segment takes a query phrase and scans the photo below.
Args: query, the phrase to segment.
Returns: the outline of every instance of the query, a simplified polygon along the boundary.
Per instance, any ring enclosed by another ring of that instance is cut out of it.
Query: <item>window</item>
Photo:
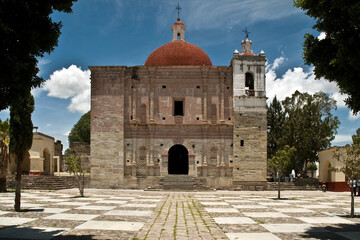
[[[255,89],[254,88],[254,78],[252,74],[248,72],[245,75],[245,87],[246,87],[251,90]]]
[[[184,115],[183,106],[183,101],[174,101],[174,116],[182,116]]]

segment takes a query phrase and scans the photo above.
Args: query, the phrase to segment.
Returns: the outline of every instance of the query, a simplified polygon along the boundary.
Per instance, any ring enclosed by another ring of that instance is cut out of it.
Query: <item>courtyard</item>
[[[277,192],[273,191],[218,191],[196,192],[166,192],[131,190],[85,189],[85,198],[79,198],[77,189],[52,191],[23,191],[22,196],[22,212],[13,212],[14,192],[0,193],[0,239],[155,239],[247,239],[251,240],[330,239],[342,240],[349,239],[360,239],[360,218],[347,218],[350,209],[350,195],[346,192],[294,191],[283,191],[281,200],[276,200]],[[360,207],[360,203],[356,196],[355,201],[355,213]]]

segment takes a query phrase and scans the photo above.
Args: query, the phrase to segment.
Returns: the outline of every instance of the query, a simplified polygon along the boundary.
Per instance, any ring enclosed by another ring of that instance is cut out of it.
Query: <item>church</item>
[[[144,189],[162,185],[171,189],[171,182],[176,185],[201,184],[210,188],[244,190],[266,190],[267,154],[267,140],[265,68],[265,53],[254,54],[251,48],[252,42],[246,37],[241,43],[242,51],[235,50],[233,55],[229,56],[230,66],[214,66],[209,57],[202,49],[185,41],[186,26],[179,18],[171,27],[173,40],[153,51],[142,66],[91,66],[91,132],[91,186],[101,188],[129,188]]]

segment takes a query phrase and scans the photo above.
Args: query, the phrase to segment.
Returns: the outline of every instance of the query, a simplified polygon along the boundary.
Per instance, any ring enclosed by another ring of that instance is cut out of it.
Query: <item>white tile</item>
[[[215,217],[214,219],[216,223],[221,224],[255,224],[257,223],[250,218],[246,217]]]
[[[82,229],[101,230],[108,230],[127,231],[138,231],[142,228],[144,224],[143,222],[139,222],[111,221],[88,221],[76,227],[75,229]]]
[[[258,205],[232,205],[232,207],[239,209],[263,209],[267,208],[266,206]]]
[[[148,196],[144,195],[145,196],[138,196],[141,198],[151,198],[149,199],[156,198],[161,199],[164,197],[162,196],[158,196],[152,195]]]
[[[83,206],[75,208],[75,209],[86,210],[111,210],[117,207],[118,206],[107,206],[91,205],[85,205],[87,206]]]
[[[90,203],[82,202],[77,202],[73,201],[75,202],[60,202],[55,204],[55,205],[59,205],[72,206],[81,206],[89,204]]]
[[[269,206],[276,206],[285,205],[289,205],[289,204],[281,202],[262,202],[264,203],[259,203],[260,205]]]
[[[337,208],[333,206],[319,205],[298,205],[305,208],[316,209],[322,209]]]
[[[282,240],[279,238],[271,233],[226,233],[227,237],[231,240]]]
[[[318,223],[335,224],[355,224],[355,223],[346,219],[338,217],[298,217],[296,218],[304,222],[314,224]]]
[[[205,208],[206,211],[210,213],[212,212],[213,213],[238,213],[238,210],[237,210],[233,208]]]
[[[66,220],[84,221],[87,221],[95,218],[99,216],[100,215],[82,214],[69,214],[59,213],[49,216],[48,216],[43,219],[49,219]]]
[[[265,218],[282,218],[289,217],[289,216],[282,213],[276,212],[243,212],[244,215],[249,217],[260,218],[264,217]]]
[[[313,225],[309,224],[262,224],[260,225],[269,231],[269,232],[276,233],[284,233],[303,232],[327,232],[326,230],[318,227],[314,227]]]
[[[60,213],[70,210],[69,208],[44,208],[39,210],[43,210],[44,213]]]
[[[153,211],[141,211],[125,210],[111,210],[103,214],[106,215],[111,215],[128,216],[151,216],[151,215]]]
[[[98,201],[95,203],[102,204],[117,204],[119,205],[127,203],[129,201],[114,200],[100,200],[102,201]]]
[[[279,212],[288,213],[312,213],[316,211],[314,211],[309,209],[303,208],[289,208],[285,207],[287,208],[275,208],[273,209]]]
[[[226,202],[231,203],[252,203],[252,201],[246,200],[225,200]]]
[[[36,218],[27,218],[11,217],[0,217],[0,225],[7,226],[18,225],[22,224],[36,220],[38,219]]]
[[[115,200],[132,200],[137,198],[135,197],[130,197],[125,196],[121,197],[111,197],[108,199]]]
[[[160,199],[137,199],[133,200],[133,202],[159,202],[162,200]]]
[[[133,204],[129,203],[121,206],[122,207],[127,207],[142,208],[154,208],[158,205],[156,204]]]
[[[225,202],[221,202],[222,201],[218,202],[201,202],[202,205],[207,206],[228,206],[229,204]]]
[[[9,211],[1,211],[0,209],[0,215],[4,215],[10,213]]]

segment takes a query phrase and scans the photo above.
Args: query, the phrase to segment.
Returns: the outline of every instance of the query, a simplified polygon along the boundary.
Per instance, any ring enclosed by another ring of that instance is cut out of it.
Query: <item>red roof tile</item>
[[[200,48],[192,44],[186,42],[182,40],[176,40],[168,43],[158,48],[151,53],[145,63],[146,66],[168,66],[181,65],[212,66],[212,62],[206,53]]]

